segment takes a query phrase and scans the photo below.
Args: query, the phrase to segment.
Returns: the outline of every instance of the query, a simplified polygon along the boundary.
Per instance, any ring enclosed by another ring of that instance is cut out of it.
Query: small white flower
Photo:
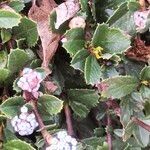
[[[27,117],[27,114],[25,113],[21,113],[19,116],[20,119],[24,119],[24,121]]]
[[[20,111],[22,112],[20,113],[27,113],[28,112],[28,108],[26,106],[22,106],[24,107],[21,107]]]
[[[58,141],[57,138],[52,138],[51,143],[55,145],[59,142]]]
[[[66,141],[66,142],[70,142],[72,138],[72,137],[68,135],[65,137]]]
[[[75,138],[72,138],[71,140],[71,144],[75,146],[77,145],[77,142]]]
[[[60,131],[62,132],[58,132],[57,135],[58,138],[61,139],[65,138],[67,135],[66,131]]]

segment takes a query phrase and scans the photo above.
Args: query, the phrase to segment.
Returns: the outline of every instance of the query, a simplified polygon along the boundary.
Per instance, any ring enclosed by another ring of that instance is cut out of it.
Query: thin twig
[[[150,125],[149,125],[145,123],[139,119],[135,117],[133,117],[132,120],[134,123],[140,126],[146,130],[150,132]]]
[[[73,128],[71,116],[71,112],[69,107],[67,103],[64,107],[65,114],[66,118],[67,130],[69,135],[71,136],[75,136]]]
[[[51,143],[52,136],[50,134],[46,129],[42,119],[38,111],[37,106],[37,102],[33,100],[32,101],[33,111],[35,114],[37,120],[39,124],[40,130],[43,137],[47,144],[50,145]]]

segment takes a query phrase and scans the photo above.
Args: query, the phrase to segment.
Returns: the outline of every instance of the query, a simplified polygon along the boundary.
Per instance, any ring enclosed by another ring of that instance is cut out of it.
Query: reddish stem
[[[139,119],[135,117],[133,117],[132,120],[134,123],[140,126],[146,130],[150,132],[150,125],[149,125],[145,123]]]
[[[42,135],[44,139],[47,143],[49,146],[51,143],[51,141],[52,137],[46,129],[42,119],[38,111],[37,106],[37,102],[33,100],[32,99],[32,103],[31,101],[33,107],[33,111],[35,114],[37,121],[38,121],[41,132]]]
[[[109,114],[107,114],[107,131],[106,129],[107,135],[107,141],[109,148],[109,150],[112,150],[112,137],[110,132],[111,124],[111,119]]]
[[[141,6],[141,10],[144,11],[146,10],[146,5],[145,0],[139,0],[139,2]]]
[[[67,103],[64,107],[65,114],[66,118],[67,129],[68,133],[70,136],[74,136],[75,135],[74,132],[72,124],[71,113],[70,109]]]

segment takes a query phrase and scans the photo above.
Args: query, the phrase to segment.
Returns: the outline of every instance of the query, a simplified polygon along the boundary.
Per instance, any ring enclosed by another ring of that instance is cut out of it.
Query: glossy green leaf
[[[102,75],[101,74],[101,69],[95,57],[91,55],[89,56],[88,56],[85,63],[84,74],[85,80],[87,84],[91,84],[93,85],[100,82],[100,79]]]
[[[7,53],[4,51],[0,51],[0,68],[2,69],[6,67],[7,61]]]
[[[79,62],[83,61],[89,56],[89,52],[85,49],[81,49],[83,50],[80,50],[76,53],[72,59],[71,64],[71,65],[76,63]]]
[[[103,48],[104,50],[103,54],[104,53],[108,53],[113,55],[122,53],[126,51],[130,46],[130,41],[129,37],[125,36],[126,35],[122,33],[119,29],[107,27],[109,26],[106,24],[99,24],[97,27],[93,36],[92,43],[94,47],[98,47],[99,46]]]
[[[61,113],[60,112],[63,107],[63,101],[52,95],[45,94],[39,98],[38,102],[39,108],[39,112],[41,108],[42,109],[51,115],[56,115],[57,113]]]
[[[67,90],[68,99],[71,101],[77,101],[84,104],[85,105],[89,108],[93,107],[97,105],[99,101],[97,100],[99,100],[99,96],[97,92],[95,90],[85,89],[69,89],[71,90]]]
[[[101,83],[105,85],[106,89],[103,90],[101,94],[102,94],[103,97],[107,97],[107,98],[111,97],[116,98],[120,98],[125,96],[129,94],[133,91],[135,90],[138,85],[138,80],[135,78],[131,76],[115,76],[117,77],[110,78],[102,81]]]
[[[23,141],[19,140],[12,140],[10,141],[5,144],[4,143],[4,147],[3,150],[21,150],[19,149],[24,150],[35,150],[35,148],[34,148],[29,144]]]
[[[150,66],[147,66],[143,68],[140,74],[140,79],[143,80],[148,80],[146,81],[150,80]]]
[[[22,9],[23,11],[23,9],[25,6],[23,0],[14,0],[10,2],[9,5],[9,6],[15,10],[16,12],[20,12]]]
[[[125,2],[123,3],[122,3],[114,13],[108,20],[107,23],[113,27],[118,28],[125,31],[127,33],[131,35],[134,35],[136,32],[136,27],[135,25],[133,16],[135,9],[138,9],[138,6],[137,2]],[[128,10],[133,10],[131,11]],[[137,5],[135,5],[136,3]]]
[[[10,74],[10,71],[7,69],[0,69],[0,83],[2,83],[6,81]]]
[[[7,28],[5,29],[10,28],[11,28],[18,25],[19,24],[22,17],[17,13],[10,11],[1,9],[0,12],[0,28]]]
[[[144,146],[145,147],[149,144],[150,136],[150,132],[149,132],[143,128],[139,126],[137,126],[136,128],[135,126],[133,133],[136,138],[136,139],[140,145]]]
[[[86,107],[87,106],[79,102],[75,101],[74,101],[70,103],[70,105],[72,109],[75,114],[82,118],[85,118],[89,112],[90,110]]]
[[[37,42],[38,38],[37,26],[36,23],[29,19],[25,17],[21,19],[21,22],[18,27],[14,27],[13,29],[13,33],[16,38],[18,39],[25,38],[25,40],[28,46],[30,47],[34,46]]]
[[[11,39],[11,35],[10,31],[3,28],[1,31],[1,35],[2,43],[6,43],[7,42]]]
[[[9,98],[3,102],[0,106],[0,111],[5,114],[8,118],[11,118],[19,114],[17,113],[20,112],[20,107],[24,105],[24,101],[23,97],[15,96],[17,97],[13,97]]]
[[[15,72],[17,72],[25,66],[30,59],[28,55],[25,51],[18,49],[13,49],[15,50],[11,50],[10,54],[8,56],[8,62],[7,66],[10,71],[14,73]]]
[[[85,44],[84,37],[84,30],[81,28],[73,28],[75,29],[71,29],[66,32],[65,37],[65,39],[68,41],[63,42],[63,46],[72,57],[75,53],[76,54],[77,51],[82,49],[83,48]]]
[[[99,97],[98,93],[94,90],[86,89],[69,89],[71,90],[67,90],[67,94],[70,105],[74,112],[78,115],[83,118],[86,117],[86,116],[89,112],[91,108],[97,106],[97,105],[99,101]]]

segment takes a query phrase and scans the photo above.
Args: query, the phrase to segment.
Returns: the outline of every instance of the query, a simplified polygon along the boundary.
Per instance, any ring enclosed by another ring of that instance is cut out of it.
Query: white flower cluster
[[[38,127],[38,122],[36,120],[35,116],[33,112],[32,113],[28,113],[28,108],[26,106],[22,106],[24,107],[21,107],[21,114],[19,116],[15,116],[11,121],[11,125],[12,125],[15,131],[19,133],[19,135],[23,136],[32,134],[36,127]]]
[[[70,135],[68,135],[66,131],[61,131],[57,133],[56,133],[52,139],[51,144],[50,146],[45,149],[48,150],[76,150],[77,148],[77,141],[74,137],[73,139]]]

